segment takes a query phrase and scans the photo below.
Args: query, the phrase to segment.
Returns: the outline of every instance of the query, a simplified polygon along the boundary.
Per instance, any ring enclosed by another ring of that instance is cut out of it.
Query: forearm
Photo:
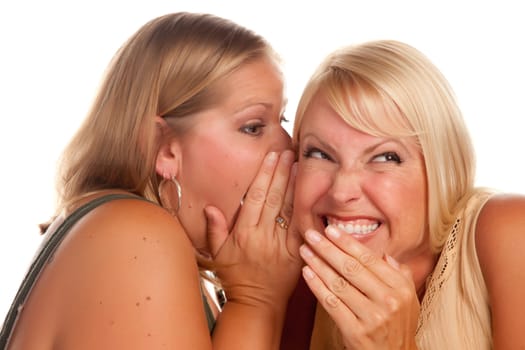
[[[243,350],[246,349],[260,350],[279,349],[280,340],[284,321],[286,305],[270,304],[241,303],[229,300],[226,304],[218,319],[212,338],[213,344],[213,349]]]

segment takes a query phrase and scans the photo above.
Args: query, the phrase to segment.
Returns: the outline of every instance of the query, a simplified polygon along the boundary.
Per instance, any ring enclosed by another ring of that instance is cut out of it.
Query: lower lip
[[[344,233],[350,235],[357,240],[362,243],[365,243],[371,240],[377,233],[379,229],[379,226],[377,229],[372,232],[365,234],[352,234]]]

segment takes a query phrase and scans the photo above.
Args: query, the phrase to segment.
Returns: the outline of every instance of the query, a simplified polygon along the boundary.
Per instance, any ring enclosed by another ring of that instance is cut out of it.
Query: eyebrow
[[[273,105],[271,103],[261,102],[256,102],[254,103],[250,102],[235,110],[234,113],[235,114],[239,113],[249,108],[260,106],[264,107],[266,109],[271,109]]]
[[[234,111],[234,115],[240,113],[249,108],[257,106],[261,106],[268,110],[272,109],[275,106],[271,103],[267,102],[257,102],[253,103],[249,103]],[[288,100],[287,98],[283,98],[282,108],[280,109],[279,114],[279,118],[283,115],[285,110],[287,106]]]
[[[393,138],[386,138],[384,139],[379,141],[374,144],[367,147],[365,149],[363,153],[371,153],[376,149],[381,146],[387,143],[394,143],[402,147],[406,152],[410,153],[409,150],[404,143],[400,142],[399,139]],[[311,133],[308,133],[303,136],[303,140],[309,137],[315,138],[321,145],[323,147],[328,149],[332,151],[336,151],[334,150],[336,149],[329,144],[319,139],[315,134]]]

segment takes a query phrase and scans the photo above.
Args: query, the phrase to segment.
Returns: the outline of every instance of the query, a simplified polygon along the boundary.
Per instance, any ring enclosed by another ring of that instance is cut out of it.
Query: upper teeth
[[[331,222],[331,220],[328,220],[328,224],[331,224],[336,226],[341,229],[350,234],[360,234],[362,235],[367,234],[374,231],[378,228],[379,224],[379,223],[376,222],[372,223],[357,223],[355,222],[351,223],[335,222]]]

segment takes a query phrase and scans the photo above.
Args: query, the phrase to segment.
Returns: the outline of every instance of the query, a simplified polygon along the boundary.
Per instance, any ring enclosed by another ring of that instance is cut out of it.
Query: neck
[[[413,259],[407,264],[410,268],[412,272],[415,285],[418,297],[420,302],[421,302],[426,292],[427,280],[430,275],[433,271],[438,260],[439,254],[433,253],[429,251],[418,256]]]

